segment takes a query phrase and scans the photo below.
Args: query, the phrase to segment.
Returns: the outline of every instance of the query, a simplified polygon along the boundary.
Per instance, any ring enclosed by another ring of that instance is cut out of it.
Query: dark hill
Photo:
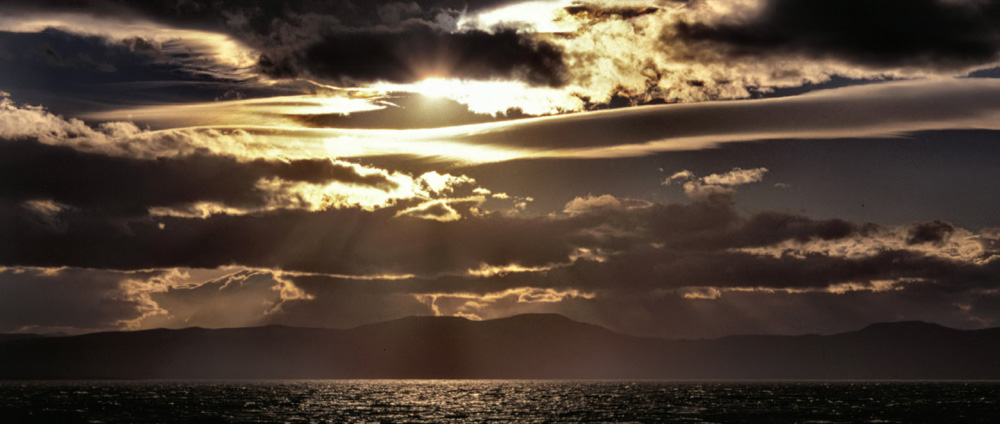
[[[344,330],[276,326],[212,330],[198,328],[97,333],[77,336],[9,339],[0,338],[0,379],[90,379],[411,378],[585,378],[730,379],[1000,379],[1000,330],[961,331],[931,324],[906,322],[873,325],[858,331],[828,336],[735,336],[709,340],[666,340],[632,337],[556,315],[521,315],[503,319],[479,321],[442,317],[412,317]]]
[[[11,334],[0,334],[0,342],[11,340],[20,340],[33,338],[44,337],[38,334],[16,333]]]

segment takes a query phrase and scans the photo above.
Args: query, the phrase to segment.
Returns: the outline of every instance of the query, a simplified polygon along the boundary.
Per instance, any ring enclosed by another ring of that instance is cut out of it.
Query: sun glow
[[[490,10],[471,16],[464,16],[458,23],[459,27],[466,27],[470,26],[487,30],[500,26],[526,26],[537,32],[573,32],[579,26],[572,21],[564,18],[567,16],[564,8],[574,4],[574,0],[541,0],[517,3]]]
[[[126,119],[159,128],[163,128],[210,125],[224,122],[228,125],[282,126],[302,126],[294,119],[299,116],[334,114],[346,115],[383,109],[388,106],[375,100],[346,94],[329,94],[285,96],[239,100],[140,107],[92,113],[84,116],[89,119],[106,120]]]
[[[388,93],[395,92],[415,93],[428,97],[449,99],[464,104],[474,113],[496,115],[517,109],[526,114],[533,115],[547,115],[580,110],[584,107],[583,101],[567,90],[542,87],[534,87],[519,81],[481,81],[439,78],[429,78],[418,82],[409,84],[377,83],[365,88]]]

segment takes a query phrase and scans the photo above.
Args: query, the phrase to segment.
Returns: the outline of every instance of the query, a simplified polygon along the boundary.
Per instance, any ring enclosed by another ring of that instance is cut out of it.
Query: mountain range
[[[704,380],[1000,379],[1000,328],[961,330],[915,321],[874,324],[860,330],[832,335],[771,336],[761,335],[730,336],[716,339],[672,340],[626,336],[596,325],[574,321],[560,315],[533,314],[476,322],[454,317],[411,317],[348,329],[336,329],[275,326],[223,329],[188,328],[96,333],[73,336],[0,335],[0,379],[501,379],[669,379]]]

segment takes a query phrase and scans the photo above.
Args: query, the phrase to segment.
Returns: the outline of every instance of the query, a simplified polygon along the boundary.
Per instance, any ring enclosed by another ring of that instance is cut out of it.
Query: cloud
[[[454,176],[450,174],[441,174],[435,171],[429,171],[419,176],[418,179],[430,192],[437,193],[453,192],[455,186],[466,184],[474,184],[475,180],[469,177],[463,175],[459,176]]]
[[[484,121],[483,116],[515,118],[525,115],[548,115],[579,111],[584,108],[585,102],[568,89],[542,86],[534,86],[518,80],[487,80],[483,81],[453,78],[427,78],[417,82],[404,84],[379,82],[366,86],[365,90],[374,90],[398,95],[404,93],[417,94],[424,98],[439,99],[450,99],[467,107],[468,111],[476,114],[479,122]]]
[[[746,248],[777,245],[785,240],[839,239],[855,233],[857,227],[841,221],[817,221],[791,214],[758,215],[749,219],[740,217],[726,198],[712,198],[687,205],[663,205],[601,197],[570,202],[569,213],[550,216],[522,216],[497,213],[473,214],[470,207],[484,200],[478,196],[443,204],[457,212],[461,206],[471,211],[464,219],[447,221],[451,212],[436,213],[431,204],[404,213],[391,209],[334,209],[322,211],[278,210],[264,214],[242,215],[216,214],[195,218],[169,215],[121,222],[93,209],[67,209],[59,212],[60,230],[37,224],[35,215],[14,204],[1,209],[0,234],[7,242],[0,249],[0,263],[15,265],[142,269],[146,268],[244,266],[345,275],[368,276],[410,274],[425,276],[460,274],[483,266],[504,267],[513,264],[526,268],[544,267],[592,258],[644,251],[651,245],[683,250]]]
[[[396,213],[395,217],[409,217],[433,220],[443,222],[456,221],[473,212],[472,209],[481,205],[487,199],[483,196],[473,196],[465,198],[445,199],[431,200],[409,208],[404,209]],[[465,212],[464,216],[459,210]]]
[[[764,174],[769,170],[765,168],[743,169],[738,167],[726,173],[714,174],[700,178],[690,171],[686,170],[677,172],[663,181],[661,185],[670,185],[683,181],[684,193],[691,198],[703,198],[715,195],[729,195],[735,193],[734,187],[762,181]]]
[[[557,311],[587,322],[599,322],[608,327],[633,334],[674,338],[718,337],[735,334],[829,334],[856,330],[875,322],[889,322],[901,320],[921,320],[961,328],[981,328],[989,325],[977,320],[983,319],[997,321],[997,308],[973,308],[969,302],[979,296],[969,293],[943,293],[930,286],[917,285],[898,291],[858,291],[841,294],[768,292],[762,291],[724,292],[716,299],[686,299],[673,293],[656,296],[605,298],[563,303]],[[699,290],[698,293],[713,297],[713,290]],[[954,304],[971,306],[967,312]],[[986,296],[992,303],[997,296]]]
[[[49,200],[26,200],[21,203],[22,208],[32,213],[37,219],[39,225],[47,226],[56,231],[61,231],[65,229],[59,217],[60,213],[67,209],[68,206]]]
[[[280,273],[245,270],[235,270],[230,274],[211,280],[184,285],[162,286],[148,293],[148,299],[157,307],[157,313],[149,314],[129,324],[139,328],[184,328],[194,326],[213,328],[243,327],[261,325],[267,322],[268,316],[281,310],[285,302],[296,300],[310,300],[313,296],[306,295],[292,283],[282,277]]]
[[[418,294],[414,297],[421,302],[429,305],[436,316],[459,316],[475,320],[485,319],[480,314],[499,308],[504,308],[511,303],[518,304],[558,303],[568,299],[594,299],[594,293],[583,293],[576,290],[566,290],[542,289],[529,287],[510,288],[502,292],[480,294],[460,293],[440,293]]]
[[[73,332],[101,330],[120,327],[120,322],[141,316],[139,305],[123,295],[123,283],[129,279],[150,279],[165,274],[160,271],[119,272],[95,270],[50,268],[46,269],[28,268],[0,268],[0,332],[12,332],[16,331],[35,332],[69,331]]]
[[[764,174],[768,172],[768,168],[761,168],[747,169],[736,168],[724,174],[712,174],[701,179],[706,184],[728,186],[735,186],[759,182],[763,180]]]
[[[203,26],[218,26],[222,24],[249,32],[265,33],[271,30],[276,20],[295,24],[297,19],[306,19],[311,15],[331,19],[335,22],[355,23],[360,26],[390,26],[404,22],[409,19],[434,20],[440,14],[458,14],[464,9],[471,13],[481,10],[494,8],[513,2],[509,0],[413,0],[402,2],[395,0],[347,0],[319,3],[308,0],[289,0],[279,5],[266,0],[225,0],[205,3],[180,0],[119,0],[112,2],[101,0],[10,0],[4,3],[11,12],[26,12],[42,10],[70,13],[83,13],[117,17],[140,16],[168,24],[194,23]]]
[[[678,290],[678,294],[680,294],[682,298],[687,299],[715,300],[722,297],[722,293],[719,289],[712,287],[685,287]]]
[[[996,66],[998,47],[995,26],[997,16],[993,2],[953,2],[932,0],[871,2],[831,0],[803,3],[792,0],[705,0],[682,2],[579,2],[565,9],[555,22],[571,29],[566,36],[554,37],[552,42],[562,47],[569,70],[567,86],[594,105],[624,99],[629,102],[683,102],[754,97],[772,92],[776,88],[798,87],[829,82],[833,77],[862,80],[962,76],[971,71]]]
[[[1000,111],[1000,81],[982,79],[900,82],[826,90],[793,97],[736,102],[711,102],[652,106],[440,128],[411,130],[308,128],[285,126],[261,127],[228,124],[143,133],[129,124],[91,128],[78,121],[60,119],[39,108],[17,107],[9,98],[0,112],[0,122],[8,123],[5,133],[20,136],[34,135],[44,142],[72,144],[78,148],[103,151],[110,154],[156,156],[186,154],[200,149],[252,158],[282,156],[294,158],[336,155],[353,157],[396,154],[454,158],[473,163],[491,162],[522,158],[599,158],[641,156],[663,151],[701,150],[727,143],[774,139],[888,137],[921,131],[971,128],[1000,129],[994,116]],[[255,116],[251,113],[240,118],[240,123]],[[230,105],[218,105],[220,111],[230,110]],[[127,111],[120,111],[119,118],[127,117]],[[266,120],[266,109],[258,114]],[[210,113],[211,106],[201,112]]]
[[[406,282],[371,280],[356,284],[320,276],[293,277],[307,292],[320,286],[331,292],[349,288],[387,299],[409,294],[433,308],[435,313],[487,319],[528,312],[556,312],[587,320],[647,334],[700,336],[732,334],[732,325],[747,331],[786,332],[844,331],[892,316],[938,320],[963,327],[977,327],[983,324],[968,317],[997,317],[998,311],[984,305],[978,309],[950,307],[952,302],[964,305],[981,296],[992,297],[989,280],[1000,271],[995,262],[981,263],[954,260],[917,251],[891,250],[849,258],[832,253],[795,256],[763,257],[723,247],[752,242],[735,235],[757,233],[740,229],[764,225],[748,223],[730,229],[723,245],[676,243],[650,249],[639,248],[607,257],[606,262],[582,261],[562,266],[506,273],[410,279]],[[803,327],[793,331],[780,320],[757,319],[765,315],[783,315],[789,308],[804,317]],[[797,229],[791,224],[788,230],[801,236],[800,244],[823,239],[815,229]],[[858,244],[865,236],[857,232],[858,239],[826,233],[829,240]],[[875,309],[848,314],[852,324],[842,322],[844,311],[854,311],[859,303]],[[674,319],[692,319],[702,323],[692,328],[670,324]],[[770,244],[769,237],[751,243]]]
[[[0,29],[34,33],[56,24],[64,31],[99,36],[131,47],[158,47],[159,61],[173,64],[190,73],[220,80],[247,81],[263,74],[278,79],[308,77],[358,88],[377,82],[417,83],[428,78],[521,84],[520,103],[531,105],[533,113],[558,113],[614,103],[682,102],[753,97],[783,88],[823,84],[834,78],[869,80],[954,77],[996,65],[996,7],[990,2],[948,2],[935,0],[872,2],[826,0],[805,5],[789,0],[727,1],[709,0],[692,2],[561,2],[458,1],[378,2],[343,1],[326,4],[305,1],[285,2],[281,7],[265,2],[242,3],[138,2],[6,2],[4,9],[11,17],[0,22]],[[508,96],[505,104],[471,105],[474,110],[495,115],[519,106]],[[510,20],[514,10],[530,10],[529,16]],[[890,32],[880,22],[890,14],[895,17]],[[559,87],[562,95],[530,87]],[[842,18],[855,23],[848,28],[841,24]],[[123,19],[132,25],[109,24]],[[186,29],[193,25],[207,30]]]
[[[804,257],[812,255],[830,256],[856,259],[873,256],[890,251],[907,251],[955,262],[982,265],[991,262],[1000,251],[996,243],[998,236],[993,229],[983,229],[977,233],[964,229],[956,228],[947,223],[939,222],[921,223],[904,226],[877,226],[868,224],[860,226],[841,221],[834,220],[822,231],[830,236],[810,239],[791,238],[780,241],[776,239],[774,245],[740,249],[749,253],[779,257],[789,255],[795,257]],[[918,240],[913,239],[921,233],[929,237]]]
[[[156,47],[161,61],[172,63],[191,73],[219,79],[246,80],[262,75],[281,79],[307,77],[339,84],[364,84],[376,82],[413,83],[430,77],[483,80],[514,80],[534,86],[562,86],[565,67],[560,48],[546,40],[512,28],[498,27],[483,28],[459,27],[458,22],[462,15],[502,4],[507,1],[430,1],[408,2],[382,1],[343,1],[326,4],[304,1],[286,2],[279,6],[265,2],[217,2],[212,4],[167,1],[159,2],[49,2],[44,6],[31,2],[15,1],[6,3],[2,9],[12,18],[0,21],[0,30],[35,32],[51,27],[78,34],[97,35],[115,43],[125,39],[130,47]],[[208,29],[192,31],[191,26]]]
[[[49,112],[40,106],[18,106],[10,97],[9,93],[0,92],[0,126],[0,138],[9,139],[20,139],[36,137],[41,141],[53,144],[66,143],[73,143],[80,139],[90,142],[104,144],[111,139],[132,136],[138,134],[141,130],[133,124],[120,122],[105,123],[98,126],[96,130],[79,119],[64,119]]]
[[[752,279],[752,275],[776,275],[783,266],[791,277],[801,257],[826,272],[834,267],[810,256],[830,256],[835,249],[861,252],[850,261],[878,255],[879,246],[924,255],[946,248],[960,253],[942,261],[969,260],[969,247],[952,247],[941,231],[917,226],[890,244],[865,227],[840,220],[815,220],[788,213],[761,213],[741,218],[725,196],[702,196],[689,206],[665,205],[607,195],[578,197],[566,203],[563,213],[545,217],[506,215],[479,210],[486,196],[443,198],[435,196],[473,188],[470,178],[435,172],[414,178],[337,160],[246,161],[224,156],[192,155],[151,160],[102,155],[24,140],[0,143],[8,183],[0,194],[3,215],[0,230],[9,248],[0,250],[0,262],[11,265],[140,268],[247,266],[348,275],[416,274],[423,277],[461,273],[484,266],[501,268],[515,264],[528,269],[583,263],[587,259],[606,259],[612,264],[634,255],[660,261],[659,268],[677,267],[677,275],[699,275],[685,260],[711,268],[716,259],[739,265],[744,258],[775,257],[772,270],[712,277],[741,284],[771,284],[763,277]],[[736,169],[698,179],[693,173],[679,173],[699,190],[726,190],[762,179],[766,169]],[[97,131],[34,110],[13,108],[13,116],[40,117],[82,133]],[[855,280],[827,275],[803,280],[832,285]],[[860,279],[896,279],[897,275],[874,272],[855,276]],[[406,193],[398,205],[383,203],[399,190]],[[647,264],[625,268],[645,271],[644,278],[656,275]],[[365,192],[340,192],[347,198],[332,197],[345,187],[355,187]],[[665,257],[643,252],[651,247],[663,250]],[[929,278],[922,274],[903,273],[906,278]],[[366,200],[365,193],[383,193],[373,200]],[[767,266],[761,258],[746,263]],[[60,173],[47,172],[56,163]],[[350,202],[337,211],[339,201]]]
[[[94,128],[77,119],[65,119],[37,106],[19,106],[5,93],[0,93],[0,172],[11,183],[0,189],[0,197],[20,201],[50,201],[72,206],[100,209],[113,215],[142,216],[148,212],[161,216],[203,217],[218,213],[237,215],[284,209],[316,210],[358,207],[368,209],[387,207],[406,200],[426,201],[451,195],[454,189],[473,182],[468,176],[429,172],[418,177],[331,159],[320,145],[313,151],[291,151],[267,136],[257,137],[242,131],[145,131],[128,122],[106,122]],[[60,169],[59,173],[48,172],[53,167]]]
[[[568,202],[563,209],[563,212],[572,215],[587,213],[598,212],[604,210],[614,210],[623,211],[638,208],[646,208],[654,205],[648,201],[627,198],[623,199],[618,198],[611,195],[606,194],[599,196],[594,196],[590,195],[583,197],[577,197]]]
[[[239,213],[285,208],[323,209],[327,207],[382,207],[398,199],[432,195],[416,186],[413,178],[346,162],[323,159],[285,161],[269,161],[261,159],[245,162],[229,157],[198,154],[154,160],[125,158],[82,152],[67,147],[46,145],[28,140],[12,141],[0,140],[0,178],[6,182],[0,189],[0,199],[26,202],[34,210],[52,219],[68,207],[100,210],[113,216],[142,217],[151,209],[182,209],[200,203],[215,204]],[[366,192],[375,198],[365,199]]]
[[[691,171],[687,170],[683,170],[677,172],[668,177],[660,184],[665,185],[670,185],[676,182],[687,181],[695,178],[695,175]]]
[[[0,331],[285,324],[351,326],[408,315],[437,313],[487,318],[522,312],[554,312],[651,335],[702,335],[733,331],[783,331],[836,328],[874,319],[929,317],[976,326],[1000,318],[995,301],[1000,239],[994,230],[969,230],[941,221],[886,227],[772,211],[741,213],[732,200],[734,189],[764,180],[767,168],[739,169],[698,176],[679,158],[664,185],[678,185],[694,199],[686,204],[664,204],[630,197],[559,192],[544,215],[532,215],[515,182],[499,189],[440,165],[455,160],[478,164],[520,158],[614,157],[710,148],[726,142],[796,138],[890,137],[918,131],[966,128],[996,129],[1000,84],[991,80],[944,79],[995,63],[991,48],[993,3],[981,3],[983,16],[967,14],[972,4],[916,2],[914,8],[943,12],[912,38],[919,16],[906,14],[893,24],[906,39],[887,34],[862,46],[839,26],[824,25],[829,11],[853,6],[866,17],[897,4],[696,1],[650,5],[641,2],[541,3],[473,2],[463,17],[464,1],[212,2],[14,1],[0,6],[0,58],[17,99],[86,98],[116,80],[107,97],[92,97],[104,111],[76,116],[104,123],[90,124],[0,97],[0,260],[0,299],[24,300],[26,306],[0,305]],[[834,74],[845,81],[931,77],[923,81],[891,82],[813,92],[796,97],[664,105],[500,122],[466,116],[484,112],[500,118],[581,110],[605,103],[679,102],[765,96],[769,89],[828,81]],[[540,8],[527,25],[494,26],[514,8],[492,9],[508,5]],[[400,166],[412,174],[342,159],[347,157]],[[263,71],[275,78],[319,77],[319,82],[270,81]],[[860,19],[857,34],[872,36],[877,28]],[[133,106],[121,106],[122,91],[134,89]],[[61,81],[20,84],[38,77],[33,70]],[[455,111],[467,114],[461,119],[440,118]]]
[[[35,33],[47,31],[52,35],[53,27],[59,32],[104,39],[109,44],[153,54],[154,62],[166,64],[187,74],[220,79],[241,80],[253,77],[252,67],[256,56],[253,51],[244,44],[223,33],[175,27],[140,18],[132,14],[118,12],[107,15],[77,11],[39,8],[36,3],[33,8],[13,3],[3,5],[4,15],[0,20],[0,31],[20,33]],[[70,51],[80,65],[91,59],[85,54],[76,54]]]
[[[155,328],[214,327],[232,327],[261,325],[273,314],[280,313],[285,302],[312,300],[311,296],[302,292],[293,282],[284,278],[281,273],[235,269],[196,270],[192,269],[166,269],[131,271],[117,271],[71,268],[34,268],[0,268],[0,293],[8,300],[0,312],[0,332],[35,332],[64,331],[72,333],[91,331]]]
[[[860,225],[839,220],[818,220],[779,211],[742,216],[728,199],[716,197],[685,204],[628,206],[628,200],[592,196],[577,202],[596,207],[571,208],[574,212],[541,217],[480,216],[452,222],[393,218],[385,212],[335,211],[251,217],[214,216],[203,220],[166,219],[164,230],[145,223],[129,224],[129,233],[110,233],[95,227],[80,232],[78,211],[59,211],[67,229],[60,233],[20,225],[5,211],[1,235],[19,249],[0,249],[3,263],[45,262],[86,264],[90,270],[61,273],[68,278],[88,272],[109,274],[107,285],[93,285],[99,293],[73,296],[120,299],[122,312],[94,321],[93,328],[203,325],[207,326],[281,324],[351,326],[408,315],[436,313],[486,319],[524,312],[557,312],[637,333],[674,336],[720,334],[739,329],[786,333],[792,328],[770,320],[754,321],[751,316],[782,316],[787,308],[803,316],[810,331],[849,330],[828,308],[853,311],[852,302],[895,311],[902,317],[935,317],[955,325],[979,326],[1000,315],[984,297],[995,296],[995,282],[1000,273],[1000,240],[992,229],[974,233],[958,227],[939,242],[909,244],[910,235],[926,224],[903,226]],[[162,269],[182,263],[211,268],[233,264],[277,268],[285,271],[219,269],[217,275],[198,276]],[[19,326],[60,326],[59,321],[12,310]],[[58,271],[18,267],[5,269],[0,275],[33,275],[30,285]],[[92,269],[111,265],[156,268],[151,271],[101,271]],[[700,325],[686,329],[672,325],[667,321],[698,318]],[[872,311],[851,318],[862,320],[888,317]],[[578,254],[585,250],[602,253],[600,258]]]
[[[719,195],[729,195],[736,192],[733,188],[726,186],[706,184],[696,181],[690,181],[683,184],[684,194],[691,198],[704,198]]]
[[[848,62],[877,69],[909,67],[950,70],[959,70],[995,62],[1000,51],[1000,32],[996,28],[1000,21],[1000,4],[992,1],[892,0],[874,2],[861,0],[826,0],[803,2],[792,0],[764,0],[758,2],[758,10],[746,17],[712,22],[678,22],[677,35],[687,41],[710,48],[727,56],[741,58],[769,55],[793,55],[818,58],[832,56]]]
[[[504,2],[436,2],[352,2],[346,5],[297,11],[294,5],[281,16],[274,17],[269,30],[265,32],[251,30],[250,40],[261,53],[258,65],[264,73],[275,77],[306,76],[344,84],[354,84],[376,82],[410,83],[433,77],[482,80],[518,80],[533,85],[562,86],[565,67],[560,49],[553,44],[509,28],[459,28],[457,22],[461,15]]]
[[[157,105],[83,113],[85,119],[106,120],[113,120],[125,117],[132,121],[160,129],[183,127],[218,126],[223,125],[249,127],[296,127],[330,115],[345,117],[364,112],[370,112],[384,109],[387,103],[378,96],[346,91],[328,91],[321,94],[297,95],[283,95],[241,100],[213,101],[209,102]]]
[[[912,227],[909,232],[906,241],[909,245],[928,243],[935,243],[939,244],[945,242],[955,231],[955,227],[949,223],[937,220],[936,221],[918,224]]]
[[[995,294],[926,282],[875,280],[869,284],[857,283],[811,288],[805,286],[775,287],[632,285],[606,280],[600,275],[577,282],[565,280],[568,275],[553,271],[476,277],[444,277],[437,279],[381,280],[355,280],[323,275],[307,275],[267,270],[227,269],[202,270],[174,269],[125,272],[88,269],[20,268],[0,269],[0,291],[19,301],[0,309],[0,331],[66,331],[72,333],[97,330],[200,326],[207,327],[275,324],[345,328],[412,315],[459,315],[479,320],[532,312],[555,312],[629,333],[665,337],[708,337],[739,333],[802,333],[847,331],[875,322],[897,319],[922,319],[965,328],[978,328],[1000,319]],[[586,277],[591,268],[572,275]]]
[[[250,215],[211,214],[200,219],[171,215],[126,221],[114,220],[99,211],[70,209],[59,214],[66,231],[57,231],[35,224],[36,216],[15,205],[0,203],[0,233],[6,241],[0,248],[0,264],[34,264],[46,266],[74,265],[100,268],[213,267],[240,264],[249,266],[350,275],[417,274],[462,273],[483,263],[501,265],[513,262],[536,266],[565,261],[572,248],[565,243],[566,224],[540,218],[474,217],[448,222],[432,220],[395,218],[396,210],[329,209],[324,211],[282,210]]]
[[[1,82],[8,87],[44,89],[44,82],[50,82],[60,89],[89,84],[127,81],[143,78],[137,73],[145,71],[158,77],[166,77],[166,68],[156,66],[160,48],[153,43],[137,37],[115,43],[101,37],[72,34],[52,28],[48,28],[36,33],[32,32],[27,33],[0,31],[0,62],[4,63],[6,71]],[[31,73],[43,69],[55,75],[50,79],[41,79]]]
[[[251,159],[276,156],[266,143],[241,130],[221,131],[183,131],[154,132],[142,130],[132,122],[115,121],[105,122],[93,127],[79,119],[63,117],[52,113],[41,106],[21,105],[15,103],[8,93],[0,92],[0,139],[13,140],[33,140],[47,145],[71,147],[82,152],[122,157],[150,159],[205,153],[223,154]]]
[[[483,80],[498,79],[517,79],[533,85],[562,86],[563,63],[560,50],[551,44],[525,37],[513,30],[503,29],[492,32],[473,30],[448,32],[423,24],[412,24],[396,29],[348,29],[328,33],[318,40],[303,47],[292,50],[281,49],[267,50],[262,54],[259,64],[265,74],[277,77],[307,76],[344,83],[360,83],[380,81],[399,83],[417,82],[429,77],[446,77]]]
[[[933,259],[921,263],[920,255],[894,253],[856,260],[816,257],[808,260],[789,257],[770,261],[740,254],[674,251],[679,256],[618,255],[605,264],[586,261],[568,267],[478,276],[449,276],[427,279],[355,281],[318,275],[289,277],[303,290],[315,296],[315,300],[288,302],[282,314],[271,316],[277,323],[294,316],[296,320],[324,320],[323,305],[339,304],[338,298],[358,299],[364,305],[381,305],[361,312],[358,304],[350,307],[359,316],[371,317],[378,312],[387,316],[397,313],[393,305],[407,305],[408,311],[486,319],[533,312],[554,312],[616,328],[630,333],[672,337],[699,337],[751,332],[766,333],[795,333],[848,331],[874,322],[905,318],[938,321],[965,328],[978,328],[985,324],[975,319],[996,319],[1000,311],[974,299],[997,297],[973,286],[964,286],[942,277],[960,275],[971,268],[953,263],[933,272],[947,271],[934,280],[901,278],[863,280],[862,275],[871,272],[883,276],[901,272],[916,274],[922,265],[950,263]],[[705,281],[726,282],[733,275],[737,284],[705,284]],[[338,323],[345,319],[344,313],[331,307]],[[406,298],[419,301],[426,310],[406,302]],[[648,274],[638,271],[647,267],[655,272]],[[686,267],[695,273],[677,274]],[[951,303],[970,306],[964,311]],[[751,281],[768,281],[754,286]]]
[[[970,128],[997,129],[995,117],[1000,108],[996,93],[1000,91],[1000,81],[981,79],[896,82],[819,91],[792,97],[735,102],[711,102],[650,106],[457,127],[450,136],[457,141],[530,149],[547,150],[530,156],[537,157],[585,157],[589,158],[638,156],[658,152],[708,149],[723,143],[760,140],[807,138],[889,137],[920,131]]]
[[[0,139],[33,139],[45,144],[67,146],[85,152],[124,157],[150,159],[198,154],[210,154],[235,157],[242,160],[307,159],[347,156],[354,157],[402,154],[451,159],[463,162],[478,162],[503,160],[526,155],[517,149],[503,146],[478,145],[451,141],[454,129],[434,129],[409,131],[344,129],[315,129],[298,127],[246,125],[259,117],[263,123],[275,124],[275,107],[281,108],[281,100],[291,101],[290,114],[325,106],[328,96],[309,99],[302,98],[239,102],[219,102],[216,106],[192,105],[173,107],[141,108],[139,115],[162,117],[175,125],[177,115],[210,115],[217,111],[220,124],[215,126],[180,128],[156,131],[143,130],[132,122],[114,121],[113,116],[128,117],[127,109],[117,115],[106,113],[89,116],[105,122],[92,127],[78,118],[66,118],[52,113],[43,107],[17,104],[8,93],[0,92]],[[288,118],[276,118],[286,124]]]

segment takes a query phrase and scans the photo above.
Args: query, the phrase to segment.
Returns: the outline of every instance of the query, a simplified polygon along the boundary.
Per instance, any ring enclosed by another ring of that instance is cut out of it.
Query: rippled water
[[[911,423],[1000,422],[1000,383],[954,382],[723,383],[530,381],[457,381],[120,382],[0,382],[0,423],[149,423],[182,422],[205,423],[450,422],[650,422],[719,423],[782,422],[890,422]]]

